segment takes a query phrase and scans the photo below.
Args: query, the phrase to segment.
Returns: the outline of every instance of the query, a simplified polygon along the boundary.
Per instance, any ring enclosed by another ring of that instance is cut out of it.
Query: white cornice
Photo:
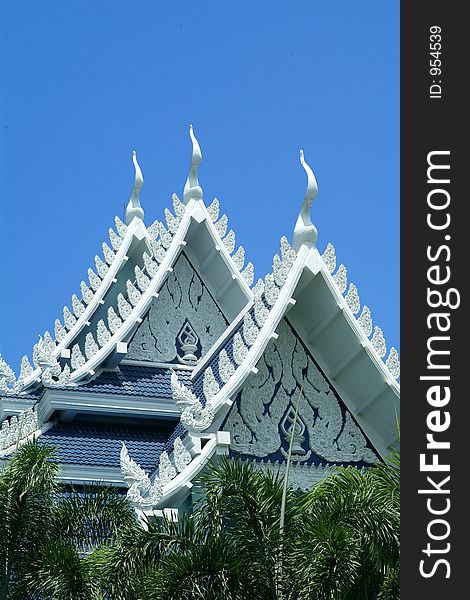
[[[63,390],[48,388],[37,407],[39,419],[43,422],[47,421],[55,410],[110,415],[177,419],[180,415],[180,411],[172,399],[160,399],[152,397],[135,396],[86,392],[70,390]]]

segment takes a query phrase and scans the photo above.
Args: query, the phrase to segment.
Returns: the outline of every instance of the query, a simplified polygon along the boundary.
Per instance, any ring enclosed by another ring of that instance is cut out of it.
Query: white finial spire
[[[202,161],[202,155],[199,144],[194,134],[192,123],[189,127],[189,132],[192,142],[192,156],[190,170],[184,189],[184,203],[187,204],[190,198],[198,199],[202,199],[203,193],[198,181],[198,168]]]
[[[294,250],[298,251],[302,244],[308,244],[315,245],[317,238],[317,231],[311,220],[310,210],[313,202],[318,192],[318,186],[313,172],[309,165],[305,162],[303,149],[300,149],[300,161],[302,166],[307,174],[308,181],[306,193],[304,198],[294,230],[293,243]]]
[[[139,194],[144,182],[142,172],[138,163],[135,149],[133,152],[133,161],[135,169],[135,181],[131,197],[126,209],[126,224],[129,225],[133,218],[136,217],[143,220],[144,216],[144,212],[140,205]]]

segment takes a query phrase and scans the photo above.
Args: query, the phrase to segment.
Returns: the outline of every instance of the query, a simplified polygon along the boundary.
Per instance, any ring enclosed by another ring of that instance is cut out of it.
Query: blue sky
[[[191,158],[188,125],[192,121],[204,155],[199,175],[207,204],[216,195],[248,257],[256,266],[256,278],[269,272],[282,235],[290,237],[306,187],[306,177],[297,155],[301,146],[318,179],[319,193],[312,210],[320,252],[331,241],[374,319],[382,327],[388,346],[399,346],[399,2],[305,0],[294,2],[116,2],[107,0],[74,2],[3,0],[0,6],[0,126],[0,223],[0,352],[16,371],[23,354],[31,354],[32,346],[71,301],[106,236],[115,214],[122,215],[133,185],[132,149],[137,150],[145,181],[141,194],[147,224],[162,217],[174,191],[181,196]]]

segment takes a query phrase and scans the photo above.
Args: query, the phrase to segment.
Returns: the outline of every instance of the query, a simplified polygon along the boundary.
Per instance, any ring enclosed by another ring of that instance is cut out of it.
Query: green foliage
[[[31,443],[21,447],[0,476],[0,516],[3,526],[0,532],[0,599],[23,600],[247,600],[399,600],[399,496],[400,476],[399,455],[368,469],[340,468],[304,494],[288,489],[284,529],[279,529],[283,481],[250,465],[225,458],[210,466],[193,488],[199,500],[193,513],[181,516],[177,522],[151,517],[140,524],[124,498],[107,487],[95,486],[64,494],[57,482],[58,467],[53,458],[53,451]]]
[[[0,475],[0,600],[24,600],[93,599],[103,597],[97,586],[92,561],[82,554],[91,552],[100,544],[114,541],[121,529],[129,528],[136,521],[134,512],[116,491],[105,486],[95,486],[65,493],[57,481],[60,466],[55,462],[53,450],[31,442],[20,447]]]

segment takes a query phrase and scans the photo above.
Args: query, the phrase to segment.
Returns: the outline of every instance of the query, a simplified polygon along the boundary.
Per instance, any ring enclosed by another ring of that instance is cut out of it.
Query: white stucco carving
[[[80,285],[80,289],[84,303],[88,305],[92,300],[94,295],[93,291],[90,289],[84,281],[81,281]]]
[[[234,359],[237,365],[241,365],[245,359],[248,353],[249,348],[246,345],[240,333],[238,332],[234,334],[233,343],[233,353]]]
[[[112,334],[116,333],[123,323],[121,319],[116,313],[113,307],[109,307],[107,312],[108,324],[109,330],[110,330]]]
[[[72,297],[72,304],[74,315],[78,318],[82,315],[85,310],[85,308],[76,295],[77,294],[73,294]]]
[[[62,324],[59,319],[55,319],[54,324],[54,331],[55,337],[58,342],[61,342],[65,337],[67,333],[66,329],[65,328]]]
[[[0,353],[0,391],[4,391],[6,392],[13,391],[14,386],[16,382],[16,376],[14,372],[8,364],[2,357]]]
[[[269,315],[269,311],[261,297],[255,295],[254,302],[254,314],[256,322],[259,328],[263,327],[263,326],[267,319]]]
[[[99,349],[98,345],[95,340],[92,333],[88,332],[86,335],[85,340],[85,348],[84,346],[86,358],[89,359],[93,357],[98,351]]]
[[[248,346],[252,346],[256,340],[259,333],[259,329],[255,323],[250,313],[246,313],[244,317],[243,324],[243,337],[245,341]]]
[[[179,218],[174,216],[168,208],[165,208],[164,211],[165,219],[167,224],[168,230],[169,230],[171,234],[175,234],[178,229],[179,223],[180,223],[180,219]]]
[[[100,278],[104,278],[106,275],[109,269],[108,265],[98,256],[96,255],[94,259],[96,270]]]
[[[265,278],[265,282],[264,296],[269,305],[269,306],[273,306],[277,300],[279,296],[279,287],[276,285],[273,274],[267,274]]]
[[[129,302],[125,299],[122,293],[119,293],[117,297],[117,303],[118,311],[120,316],[123,320],[124,321],[128,318],[132,311],[132,307]]]
[[[328,243],[326,248],[323,254],[322,253],[322,258],[326,266],[330,273],[333,273],[336,267],[336,255],[334,246],[330,243]]]
[[[390,350],[389,355],[386,361],[386,365],[393,377],[398,378],[400,375],[400,363],[398,353],[396,349],[393,346]]]
[[[254,278],[254,267],[253,265],[250,261],[246,266],[244,270],[241,272],[242,276],[248,285],[250,286],[253,284]]]
[[[143,256],[143,257],[145,268],[150,278],[154,277],[158,270],[159,266],[158,262],[152,258],[145,252],[144,251]]]
[[[357,314],[360,309],[360,301],[358,291],[355,285],[351,283],[345,298],[347,304],[353,313],[353,314]]]
[[[298,415],[306,430],[306,434],[300,431],[298,445],[301,450],[301,437],[305,438],[304,453],[310,451],[329,462],[374,462],[376,458],[374,453],[366,447],[366,441],[361,431],[347,412],[343,415],[338,399],[300,342],[285,321],[281,321],[277,330],[279,334],[278,340],[271,340],[257,366],[258,372],[247,379],[239,396],[238,403],[233,406],[224,428],[231,432],[232,449],[242,454],[260,457],[266,457],[281,450],[283,444],[281,424],[287,413],[298,404]]]
[[[128,299],[133,308],[134,307],[136,306],[140,300],[142,295],[141,293],[133,283],[129,280],[127,280],[126,283],[126,287]]]
[[[147,276],[142,270],[139,266],[135,266],[134,270],[135,274],[136,282],[140,290],[143,292],[147,289],[150,284],[150,280]]]
[[[114,219],[117,232],[120,237],[123,238],[125,237],[127,230],[127,225],[125,225],[121,219],[116,215]]]
[[[237,268],[240,270],[243,268],[245,259],[245,251],[243,246],[240,246],[232,257],[233,260]]]
[[[102,242],[102,247],[103,255],[107,264],[110,265],[112,264],[114,259],[115,255],[114,251],[110,248],[106,242]]]
[[[67,330],[71,330],[75,324],[77,319],[76,318],[70,311],[66,305],[63,309],[64,324]]]
[[[39,426],[35,408],[30,408],[23,411],[21,411],[18,417],[14,416],[9,419],[5,419],[2,423],[0,431],[0,452],[11,448],[25,440],[36,432]]]
[[[232,363],[225,349],[223,349],[219,355],[219,361],[218,368],[220,376],[224,384],[228,381],[235,371],[235,367]]]
[[[99,288],[101,284],[101,280],[99,276],[90,268],[88,268],[88,272],[87,272],[90,284],[91,289],[96,292]]]
[[[184,203],[180,200],[176,193],[172,193],[172,203],[173,207],[176,217],[177,217],[181,220],[183,216],[185,211],[185,207]]]
[[[208,405],[212,399],[220,390],[220,386],[217,381],[215,377],[211,367],[209,367],[204,371],[203,382],[203,389]]]
[[[159,292],[159,296],[152,301],[149,311],[130,343],[127,356],[131,359],[158,362],[174,362],[178,357],[177,338],[187,320],[198,338],[202,356],[206,353],[221,334],[225,331],[226,322],[221,312],[184,255],[181,255],[172,272]]]
[[[176,438],[174,443],[173,458],[173,463],[165,450],[161,453],[159,461],[158,472],[155,476],[152,482],[145,470],[130,457],[126,445],[122,443],[120,458],[120,467],[122,476],[128,488],[127,497],[134,505],[142,509],[151,508],[156,505],[162,496],[165,486],[190,464],[191,460],[191,455],[185,448],[180,438]]]
[[[184,427],[189,431],[203,431],[211,424],[214,416],[209,399],[207,402],[205,408],[195,394],[179,381],[175,371],[172,371],[171,380],[171,384],[173,399],[181,411],[181,416],[180,420]]]
[[[340,292],[343,293],[346,291],[347,285],[347,270],[346,268],[342,263],[333,277],[333,278]]]
[[[73,370],[77,369],[85,364],[85,358],[82,353],[78,344],[76,344],[72,347],[71,358],[71,365]]]
[[[219,216],[220,208],[219,200],[216,198],[214,198],[210,205],[207,208],[208,213],[210,217],[213,222],[216,222]]]
[[[159,224],[159,236],[160,236],[159,240],[161,244],[165,250],[168,249],[171,243],[173,237],[170,231],[167,230],[161,221]]]
[[[113,249],[117,252],[122,244],[122,240],[111,227],[108,231],[109,235],[109,238]]]
[[[174,442],[173,451],[173,461],[178,472],[182,471],[188,466],[191,461],[191,455],[189,451],[188,451],[179,437],[177,437]]]
[[[223,238],[223,243],[227,250],[230,254],[232,253],[235,247],[235,234],[233,230],[230,230],[228,234]]]
[[[385,357],[386,351],[386,343],[381,328],[375,325],[374,329],[374,333],[372,338],[371,343],[373,347],[381,358]]]
[[[215,223],[215,227],[220,237],[223,238],[225,235],[227,230],[228,224],[228,218],[225,214]]]
[[[360,326],[368,338],[372,334],[372,318],[370,310],[367,306],[363,306],[361,314],[357,320]]]
[[[97,324],[97,340],[100,347],[102,347],[108,342],[111,337],[111,333],[110,332],[106,326],[104,320],[100,319]]]

